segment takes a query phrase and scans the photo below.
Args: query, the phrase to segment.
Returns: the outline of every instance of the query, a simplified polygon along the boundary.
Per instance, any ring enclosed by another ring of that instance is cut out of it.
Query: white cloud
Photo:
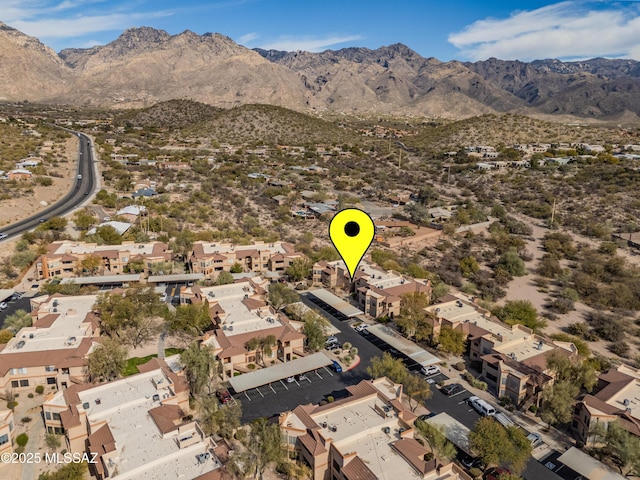
[[[324,50],[331,46],[363,39],[361,35],[330,35],[325,37],[303,36],[298,37],[290,36],[282,36],[275,40],[261,45],[261,48],[268,50],[272,49],[276,50],[295,51],[301,50],[303,51],[316,52]]]
[[[259,34],[255,32],[250,32],[239,37],[237,41],[237,43],[243,45],[247,44],[256,39],[259,37]]]
[[[93,33],[116,30],[122,30],[133,26],[140,21],[146,21],[150,18],[169,16],[173,14],[170,12],[154,12],[152,13],[129,13],[87,16],[82,16],[71,18],[50,18],[13,22],[12,26],[27,34],[41,39],[78,37]]]
[[[549,5],[535,10],[514,12],[506,19],[489,18],[477,21],[460,31],[449,35],[448,41],[461,50],[463,57],[473,60],[479,60],[491,57],[525,60],[552,58],[569,59],[601,57],[633,58],[640,61],[640,5],[635,2],[624,2],[618,3],[579,1],[572,0]]]

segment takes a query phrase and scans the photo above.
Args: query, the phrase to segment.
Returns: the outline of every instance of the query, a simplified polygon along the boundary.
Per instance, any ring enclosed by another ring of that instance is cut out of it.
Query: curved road
[[[69,131],[80,139],[79,157],[72,189],[60,200],[34,215],[18,222],[3,228],[0,232],[8,235],[8,239],[14,237],[39,225],[43,219],[48,221],[51,217],[64,215],[86,201],[93,192],[96,185],[95,172],[90,138],[82,133]],[[77,178],[80,174],[82,178]]]

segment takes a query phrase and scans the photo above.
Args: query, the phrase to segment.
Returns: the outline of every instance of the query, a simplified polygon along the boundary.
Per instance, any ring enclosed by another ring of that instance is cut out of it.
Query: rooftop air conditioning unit
[[[58,300],[57,299],[52,302],[52,306],[55,307],[59,304]]]
[[[30,333],[29,336],[30,339],[33,339],[34,338],[34,334],[32,333]]]
[[[57,308],[53,308],[52,311],[52,312],[57,313],[58,309]]]
[[[83,409],[87,410],[88,408],[89,410],[90,404],[89,402],[88,402],[84,402],[82,405]]]
[[[228,331],[233,331],[233,326],[230,325],[228,328]]]
[[[152,398],[153,401],[155,402],[160,400],[160,398],[159,394],[154,394]]]
[[[388,427],[383,427],[382,431],[386,434],[390,434],[390,427],[386,426]]]
[[[627,407],[630,405],[630,400],[628,399],[624,399],[623,404],[626,408]]]

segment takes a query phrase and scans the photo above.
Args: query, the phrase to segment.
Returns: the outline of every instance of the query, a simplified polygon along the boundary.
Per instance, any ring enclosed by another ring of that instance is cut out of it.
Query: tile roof
[[[378,478],[368,467],[359,456],[355,456],[350,462],[343,467],[341,471],[344,476],[347,480],[377,480]]]
[[[180,407],[176,405],[162,405],[148,411],[149,415],[151,416],[159,430],[164,434],[170,433],[178,428],[183,422],[184,413]]]
[[[436,459],[429,461],[424,461],[424,455],[429,452],[416,440],[412,438],[403,438],[392,443],[392,447],[416,469],[420,474],[424,475],[435,470],[437,463]]]

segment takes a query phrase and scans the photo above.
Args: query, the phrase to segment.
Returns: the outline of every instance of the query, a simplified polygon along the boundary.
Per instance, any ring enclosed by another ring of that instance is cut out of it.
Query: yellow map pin
[[[331,221],[329,227],[329,235],[332,242],[346,265],[352,281],[359,264],[374,239],[375,231],[374,222],[368,214],[361,210],[354,208],[350,208],[341,211],[336,214]]]

